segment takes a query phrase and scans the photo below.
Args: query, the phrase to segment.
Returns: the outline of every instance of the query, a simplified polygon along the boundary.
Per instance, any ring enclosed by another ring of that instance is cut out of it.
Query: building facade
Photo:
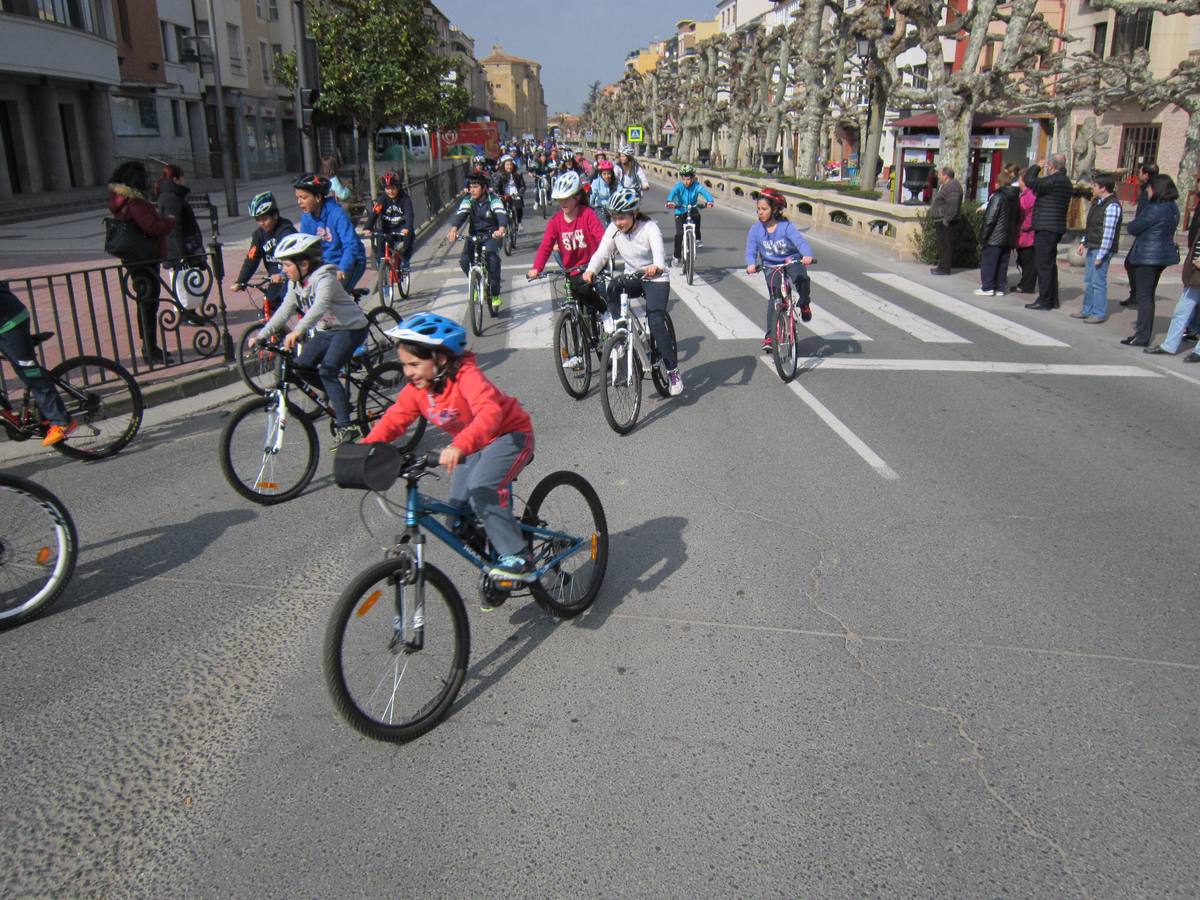
[[[496,119],[507,123],[508,134],[519,138],[527,134],[540,137],[546,134],[547,112],[540,77],[541,64],[508,54],[497,44],[490,55],[479,62],[485,71],[492,98],[492,115]]]

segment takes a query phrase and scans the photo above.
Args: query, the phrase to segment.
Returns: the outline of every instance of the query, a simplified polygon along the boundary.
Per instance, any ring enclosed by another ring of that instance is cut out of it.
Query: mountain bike
[[[30,620],[40,614],[62,594],[73,573],[78,553],[78,537],[72,517],[62,501],[49,490],[23,477],[0,472],[0,629],[11,627]]]
[[[790,258],[777,265],[763,263],[763,268],[768,274],[769,295],[774,301],[774,331],[772,349],[773,360],[779,377],[786,383],[794,380],[798,367],[798,343],[797,324],[800,304],[793,295],[793,285],[785,270],[799,259]],[[812,263],[817,263],[814,257]]]
[[[300,494],[314,477],[319,458],[319,442],[313,419],[328,415],[331,434],[335,427],[333,410],[326,397],[296,371],[294,363],[299,351],[287,351],[280,345],[274,349],[280,364],[275,388],[264,397],[252,398],[233,410],[220,435],[220,463],[224,477],[239,495],[262,506],[286,502]],[[342,374],[358,427],[365,435],[390,406],[405,382],[402,366],[396,361],[371,368],[363,353],[353,357]],[[424,434],[425,420],[419,418],[407,433],[402,448],[414,448]],[[315,413],[305,412],[288,396],[294,387],[315,405]],[[294,422],[299,426],[304,440],[285,443],[285,431]]]
[[[484,313],[485,307],[492,318],[496,317],[496,313],[491,304],[488,289],[488,278],[485,246],[488,239],[488,234],[468,235],[465,239],[472,242],[471,261],[468,270],[468,302],[470,307],[472,331],[477,337],[483,334]]]
[[[600,360],[601,335],[599,317],[592,308],[582,308],[572,292],[566,272],[553,276],[553,289],[552,305],[556,313],[552,327],[555,370],[564,389],[569,396],[577,400],[584,398],[589,390],[592,374],[592,353]],[[603,296],[605,281],[598,277],[594,287]]]
[[[661,398],[669,397],[669,381],[667,371],[644,316],[632,311],[627,287],[633,280],[646,280],[639,274],[617,276],[616,282],[621,286],[620,314],[614,323],[614,332],[604,342],[600,354],[604,366],[601,396],[602,406],[608,424],[616,433],[624,435],[632,431],[639,416],[642,398],[642,380],[647,369]],[[675,330],[669,313],[665,313],[665,323],[673,346],[675,342]]]
[[[112,456],[126,446],[139,432],[144,406],[143,395],[132,375],[116,362],[99,356],[81,356],[63,361],[52,369],[43,371],[58,391],[68,415],[78,426],[67,438],[52,446],[55,450],[73,459],[94,460]],[[25,386],[19,405],[14,406],[5,390],[0,385],[0,420],[10,440],[21,441],[44,437],[49,426],[43,419],[30,390]],[[35,347],[54,336],[54,332],[39,332],[31,335]]]
[[[579,615],[592,605],[602,584],[608,557],[608,529],[602,504],[591,485],[575,471],[557,471],[545,477],[534,488],[516,519],[529,542],[536,578],[530,584],[492,579],[487,573],[498,557],[476,515],[420,493],[419,484],[439,464],[437,450],[421,456],[406,455],[386,444],[357,445],[334,462],[338,486],[378,492],[365,495],[359,513],[366,528],[364,507],[373,501],[404,525],[401,533],[386,540],[386,558],[363,571],[346,587],[331,614],[324,640],[323,664],[327,686],[338,711],[355,730],[374,739],[399,742],[411,740],[433,728],[448,712],[464,682],[470,643],[468,619],[461,595],[443,571],[427,561],[426,533],[433,535],[481,572],[479,589],[485,601],[495,607],[508,598],[527,594],[556,617],[567,618]],[[384,494],[400,478],[406,483],[403,503],[393,503]],[[515,513],[521,500],[513,495]]]
[[[684,215],[685,221],[681,251],[682,255],[681,262],[687,283],[691,285],[694,279],[695,263],[697,250],[696,227],[694,214],[697,207],[693,204],[689,204],[684,207]],[[668,203],[668,208],[675,208],[675,204]]]
[[[518,227],[516,211],[516,204],[512,195],[505,194],[503,198],[503,203],[508,220],[503,241],[503,248],[506,256],[511,256],[516,247],[516,240]]]
[[[400,233],[392,232],[376,233],[373,237],[382,244],[383,253],[378,262],[376,290],[383,305],[391,307],[399,300],[409,298],[411,285],[411,272],[407,262],[401,260],[398,250],[404,239]]]
[[[549,191],[549,176],[545,175],[540,175],[536,177],[536,202],[541,212],[542,219],[546,219],[548,215]]]
[[[244,384],[255,394],[266,396],[273,391],[278,380],[276,342],[258,343],[257,339],[263,326],[269,319],[271,312],[269,302],[264,296],[262,307],[264,316],[259,322],[249,326],[240,336],[237,360],[238,370]],[[387,331],[399,325],[402,320],[398,313],[386,306],[378,306],[367,311],[368,335],[364,345],[366,360],[371,366],[378,366],[385,361],[395,343],[385,335]],[[350,292],[357,302],[371,292],[364,288],[355,288]]]

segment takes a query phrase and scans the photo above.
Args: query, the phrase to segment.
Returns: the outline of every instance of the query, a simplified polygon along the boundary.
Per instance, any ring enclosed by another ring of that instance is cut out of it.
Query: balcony
[[[28,75],[96,82],[111,85],[121,84],[115,42],[72,26],[45,22],[20,15],[0,12],[0,71],[18,72]]]

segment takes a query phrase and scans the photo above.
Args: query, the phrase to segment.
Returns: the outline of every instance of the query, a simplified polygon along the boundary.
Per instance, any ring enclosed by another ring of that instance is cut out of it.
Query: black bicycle
[[[0,628],[8,628],[30,620],[40,614],[63,593],[73,573],[78,553],[78,538],[72,517],[60,499],[47,489],[23,477],[0,473]]]

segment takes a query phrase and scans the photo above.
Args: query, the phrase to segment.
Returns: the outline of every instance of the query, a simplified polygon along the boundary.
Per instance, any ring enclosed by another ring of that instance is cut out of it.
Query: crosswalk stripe
[[[848,323],[833,315],[817,303],[811,307],[812,313],[811,321],[801,326],[814,334],[825,339],[854,340],[861,342],[874,340]],[[762,298],[760,301],[765,315],[766,283],[761,274],[751,275],[740,269],[733,269],[732,274]]]
[[[514,279],[513,286],[504,294],[504,301],[507,311],[499,321],[501,325],[500,331],[507,334],[507,346],[518,349],[532,349],[547,348],[551,346],[553,317],[552,312],[551,284],[545,281],[525,282],[524,278]]]
[[[830,272],[810,270],[809,275],[814,283],[865,311],[902,330],[921,341],[928,343],[953,343],[966,344],[971,342],[942,327],[876,295]]]
[[[689,286],[684,278],[672,278],[671,288],[696,316],[706,328],[720,340],[741,339],[761,339],[764,332],[763,326],[755,323],[733,305],[713,286],[698,280]]]
[[[1064,347],[1068,344],[1018,324],[946,294],[920,284],[900,275],[889,273],[864,273],[869,277],[888,285],[928,304],[1019,344],[1027,346]]]
[[[803,371],[829,370],[874,372],[895,371],[946,373],[968,372],[990,374],[1064,375],[1102,377],[1162,377],[1157,373],[1143,367],[1128,365],[1094,364],[1023,363],[992,361],[912,359],[879,359],[859,357],[813,357],[800,360]]]

